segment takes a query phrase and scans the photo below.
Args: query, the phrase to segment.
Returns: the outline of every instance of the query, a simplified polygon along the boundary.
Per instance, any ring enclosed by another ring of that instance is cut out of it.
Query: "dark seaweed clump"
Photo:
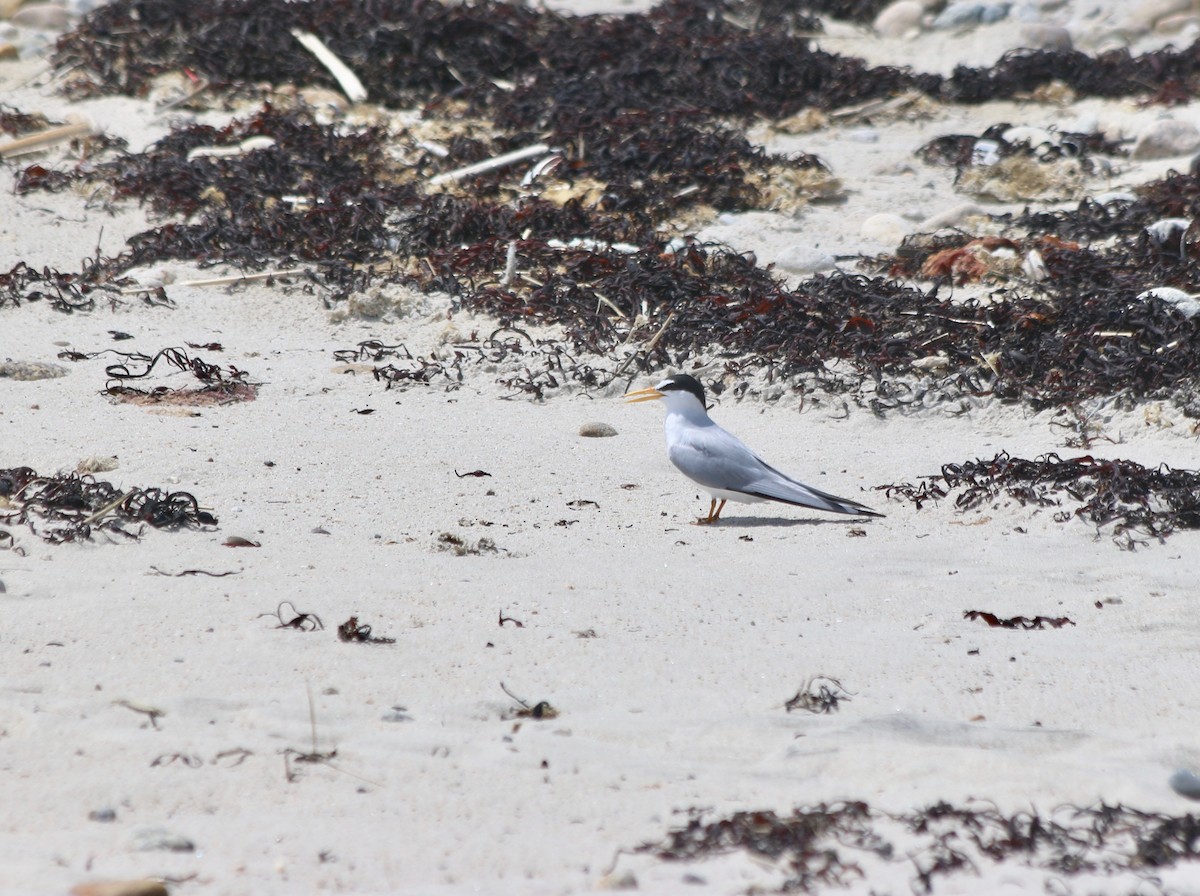
[[[216,517],[200,507],[194,495],[180,491],[172,492],[155,487],[124,489],[90,475],[66,474],[43,476],[27,466],[0,470],[0,497],[5,500],[4,510],[0,510],[0,527],[27,526],[32,533],[52,544],[87,541],[98,531],[137,540],[142,532],[129,526],[143,524],[162,529],[199,528],[217,525]],[[11,537],[6,527],[0,531]]]
[[[1102,803],[1096,807],[1063,806],[1046,815],[1033,810],[1008,814],[989,804],[971,803],[961,806],[940,802],[912,812],[895,814],[879,811],[862,802],[846,802],[798,808],[786,816],[770,811],[743,811],[711,820],[697,813],[682,827],[673,830],[660,842],[641,845],[638,850],[668,861],[695,861],[740,851],[772,863],[787,876],[778,892],[828,892],[837,887],[870,885],[873,864],[897,862],[901,856],[912,865],[912,892],[933,893],[945,879],[961,873],[974,874],[991,863],[1014,861],[1065,879],[1082,874],[1129,872],[1141,875],[1200,859],[1200,819],[1191,814],[1175,816]]]
[[[1165,465],[1149,469],[1129,460],[1096,458],[1089,456],[1064,459],[1052,453],[1029,460],[1001,453],[990,459],[943,465],[940,475],[925,477],[919,485],[908,483],[881,486],[889,498],[901,497],[913,502],[919,509],[925,502],[941,500],[956,492],[954,504],[958,510],[976,509],[1004,495],[1027,507],[1057,508],[1053,518],[1062,523],[1076,517],[1094,524],[1098,531],[1111,525],[1113,541],[1130,550],[1138,544],[1135,535],[1162,541],[1175,530],[1200,528],[1200,471],[1174,469]],[[1072,510],[1063,506],[1068,501],[1076,504]]]
[[[400,107],[460,98],[510,129],[535,128],[561,134],[612,118],[620,109],[675,107],[715,115],[784,117],[806,106],[834,108],[915,88],[939,100],[976,103],[1023,95],[1052,82],[1064,82],[1081,95],[1110,97],[1140,95],[1170,89],[1188,95],[1200,69],[1200,57],[1191,49],[1166,49],[1136,57],[1118,49],[1093,57],[1077,51],[1014,51],[988,69],[959,66],[949,78],[886,67],[869,68],[862,60],[819,51],[798,28],[815,24],[783,13],[780,3],[756,5],[670,0],[641,15],[572,17],[499,2],[467,3],[323,0],[300,4],[276,0],[227,0],[206,5],[173,0],[117,0],[92,12],[75,31],[60,38],[53,62],[71,73],[68,88],[77,93],[118,92],[141,96],[156,75],[186,68],[222,86],[260,82],[333,85],[329,74],[296,47],[289,30],[298,28],[316,33],[356,72],[376,101]],[[862,19],[876,11],[870,3],[810,3],[809,8]]]

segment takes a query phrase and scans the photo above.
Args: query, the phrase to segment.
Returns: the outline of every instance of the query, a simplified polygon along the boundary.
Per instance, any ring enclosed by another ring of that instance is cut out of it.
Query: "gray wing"
[[[792,479],[764,462],[737,438],[720,427],[715,424],[681,433],[669,452],[670,460],[686,475],[704,487],[739,492],[765,499],[836,513],[877,516],[882,515],[853,500],[841,498]]]

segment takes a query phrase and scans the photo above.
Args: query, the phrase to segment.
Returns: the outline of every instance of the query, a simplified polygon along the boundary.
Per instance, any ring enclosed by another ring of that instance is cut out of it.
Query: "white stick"
[[[78,122],[54,127],[11,140],[0,146],[0,158],[9,158],[29,152],[40,150],[54,144],[90,134],[92,129],[90,124]]]
[[[544,153],[550,148],[547,144],[539,143],[470,165],[434,176],[429,181],[429,185],[436,185],[450,181],[458,181],[476,174],[504,167],[527,158]]]
[[[291,33],[296,40],[325,66],[337,81],[348,98],[355,103],[365,101],[368,95],[367,91],[359,79],[316,35],[293,28]]]
[[[244,282],[254,282],[279,277],[292,276],[306,273],[307,269],[290,269],[214,278],[179,281],[170,285],[177,287],[195,287],[234,284]],[[160,288],[163,284],[146,286],[128,287],[120,290],[121,294],[133,294],[153,292]]]

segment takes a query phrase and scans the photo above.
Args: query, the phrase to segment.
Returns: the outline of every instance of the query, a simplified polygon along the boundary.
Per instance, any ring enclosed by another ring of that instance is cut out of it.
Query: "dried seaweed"
[[[172,492],[157,487],[122,489],[88,474],[61,474],[43,477],[27,466],[0,470],[0,526],[26,526],[43,540],[53,544],[87,541],[98,531],[119,535],[135,540],[141,536],[140,528],[129,528],[134,524],[143,524],[162,529],[216,527],[218,520],[209,511],[202,509],[194,495],[181,491]]]
[[[890,499],[897,496],[913,501],[919,509],[926,500],[944,498],[956,491],[955,507],[960,510],[976,509],[1004,495],[1027,507],[1058,508],[1053,517],[1060,523],[1077,517],[1095,525],[1097,533],[1111,525],[1114,543],[1131,550],[1139,543],[1133,536],[1138,534],[1161,541],[1178,529],[1200,529],[1200,472],[1174,469],[1164,464],[1150,469],[1128,460],[1107,460],[1086,456],[1064,459],[1052,453],[1031,460],[1015,458],[1003,452],[990,459],[943,465],[941,475],[926,477],[920,487],[909,483],[881,486]],[[1067,500],[1076,503],[1075,509],[1064,509]]]
[[[825,892],[831,887],[871,884],[876,865],[887,862],[889,879],[898,856],[904,855],[913,866],[912,891],[931,893],[948,878],[962,871],[976,873],[992,863],[1013,862],[1068,879],[1073,875],[1130,873],[1149,878],[1154,871],[1200,860],[1200,817],[1189,815],[1175,816],[1102,803],[1094,807],[1062,806],[1045,815],[1033,809],[1009,814],[990,804],[974,802],[959,806],[943,802],[905,813],[889,813],[874,809],[862,801],[799,807],[786,816],[770,811],[744,811],[711,820],[694,810],[685,826],[671,830],[661,842],[642,844],[637,850],[670,861],[698,861],[738,850],[774,864],[786,877],[777,892]]]
[[[1047,627],[1056,629],[1068,625],[1075,626],[1075,622],[1067,617],[1049,617],[1040,615],[1032,617],[1021,616],[1007,617],[1000,617],[988,611],[969,610],[964,612],[964,618],[971,621],[978,619],[982,621],[990,627],[1020,630],[1040,630]]]
[[[110,381],[103,394],[133,403],[198,404],[215,404],[251,400],[256,397],[258,384],[247,381],[248,373],[231,364],[224,370],[218,365],[210,364],[197,357],[191,357],[180,348],[173,347],[161,350],[152,356],[135,353],[114,353],[124,359],[121,363],[110,365],[105,369]],[[172,388],[162,385],[146,390],[127,385],[127,381],[148,378],[161,360],[166,365],[194,376],[203,385],[193,388]],[[131,368],[131,363],[145,366]]]

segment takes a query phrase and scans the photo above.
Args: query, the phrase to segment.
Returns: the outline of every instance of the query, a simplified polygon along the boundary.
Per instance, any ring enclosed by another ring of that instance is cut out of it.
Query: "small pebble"
[[[585,437],[596,438],[616,436],[618,433],[616,429],[607,423],[599,422],[584,423],[580,428],[579,435]]]
[[[1200,776],[1186,769],[1179,769],[1169,778],[1169,784],[1174,791],[1180,795],[1191,799],[1200,800]]]
[[[116,818],[116,811],[110,807],[105,807],[88,812],[88,820],[104,823],[113,822]]]
[[[1131,151],[1130,158],[1134,160],[1151,160],[1191,154],[1200,149],[1200,129],[1190,122],[1171,119],[1162,119],[1153,122],[1139,134]]]
[[[1069,31],[1064,27],[1040,23],[1027,24],[1021,28],[1021,38],[1026,48],[1065,51],[1073,49],[1073,42]]]
[[[778,268],[788,273],[797,274],[809,274],[831,269],[836,266],[836,261],[832,255],[817,249],[811,249],[804,247],[795,247],[781,252],[774,260]]]
[[[874,19],[873,26],[876,33],[885,38],[899,38],[919,29],[924,11],[923,4],[914,0],[897,0],[881,10]]]
[[[70,26],[71,17],[67,8],[62,5],[51,3],[30,3],[22,6],[12,15],[10,20],[18,26],[42,30],[51,30],[60,31],[65,30]]]
[[[866,219],[860,227],[860,236],[893,247],[898,245],[910,231],[910,224],[899,215],[892,213],[879,213]]]
[[[1008,16],[1011,6],[1011,2],[973,2],[973,0],[961,0],[948,5],[934,20],[931,26],[935,29],[947,29],[980,24],[988,24],[1000,21]]]

